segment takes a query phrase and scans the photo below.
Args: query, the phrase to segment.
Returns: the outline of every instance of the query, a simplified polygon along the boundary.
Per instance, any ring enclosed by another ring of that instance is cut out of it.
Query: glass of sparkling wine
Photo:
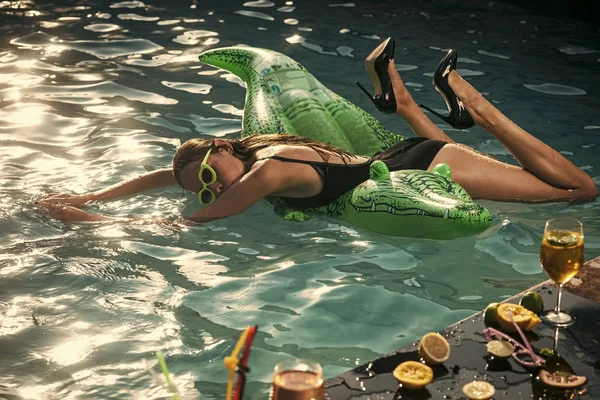
[[[325,394],[321,367],[318,363],[308,360],[296,359],[294,360],[287,360],[279,363],[275,366],[274,371],[273,385],[271,389],[271,394],[270,398],[273,400],[325,400]]]
[[[541,316],[542,320],[548,325],[553,326],[567,326],[575,322],[573,317],[560,309],[563,286],[566,283],[577,274],[583,263],[584,257],[584,236],[581,222],[575,219],[569,218],[555,218],[547,221],[542,242],[540,254],[540,262],[544,270],[549,276],[558,286],[558,295],[556,309],[545,312]]]

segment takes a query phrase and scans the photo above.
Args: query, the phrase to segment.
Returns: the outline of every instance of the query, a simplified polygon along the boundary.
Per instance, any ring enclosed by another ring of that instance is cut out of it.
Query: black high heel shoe
[[[440,114],[425,105],[419,105],[437,116],[456,129],[466,129],[475,125],[473,119],[463,103],[456,95],[448,83],[448,78],[451,71],[455,70],[457,61],[457,52],[454,50],[449,50],[447,54],[441,60],[434,74],[433,80],[433,84],[435,88],[442,96],[450,113],[447,117]]]
[[[396,101],[391,81],[387,69],[389,62],[394,58],[395,40],[390,37],[371,52],[365,61],[365,67],[373,83],[375,90],[375,96],[371,95],[358,81],[355,82],[369,98],[374,104],[378,110],[384,113],[395,113],[397,109]]]

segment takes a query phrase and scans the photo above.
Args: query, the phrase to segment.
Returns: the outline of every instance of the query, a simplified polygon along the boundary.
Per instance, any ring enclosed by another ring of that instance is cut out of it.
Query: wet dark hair
[[[355,156],[345,151],[326,144],[302,137],[285,134],[278,134],[270,135],[252,135],[239,140],[237,139],[229,140],[233,148],[233,155],[242,161],[246,161],[252,157],[256,151],[270,146],[281,145],[307,146],[313,149],[322,157],[324,161],[328,160],[331,153],[335,154],[340,156],[345,163],[347,159]],[[172,162],[173,175],[181,187],[181,172],[189,163],[202,160],[209,149],[219,149],[219,146],[215,146],[215,139],[209,139],[195,138],[186,142],[178,148]]]

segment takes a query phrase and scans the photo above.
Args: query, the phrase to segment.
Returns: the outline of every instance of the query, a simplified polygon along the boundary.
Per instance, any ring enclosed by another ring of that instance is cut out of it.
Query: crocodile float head
[[[374,175],[372,166],[372,179],[366,181],[328,205],[313,210],[317,212],[327,214],[358,225],[362,225],[368,222],[371,229],[383,234],[413,237],[452,238],[478,232],[488,228],[492,216],[487,209],[474,202],[463,188],[445,176],[437,173],[425,174],[419,170],[406,170],[389,172],[389,176],[385,178],[385,172],[378,171]],[[440,166],[440,170],[450,173],[449,167]]]

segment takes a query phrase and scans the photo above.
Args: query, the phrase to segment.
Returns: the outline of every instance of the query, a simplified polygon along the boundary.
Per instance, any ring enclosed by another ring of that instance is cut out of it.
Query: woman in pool
[[[117,221],[122,219],[87,213],[78,208],[92,201],[106,201],[148,190],[177,184],[197,195],[204,208],[177,222],[205,222],[239,214],[263,198],[270,196],[280,197],[290,206],[298,208],[325,205],[369,178],[369,164],[375,160],[383,160],[390,170],[409,169],[432,170],[438,163],[447,163],[453,171],[452,178],[474,198],[503,201],[542,202],[593,200],[599,193],[591,178],[556,151],[517,126],[490,103],[455,71],[457,56],[452,50],[442,59],[434,75],[434,84],[446,101],[451,113],[446,118],[423,106],[456,128],[462,129],[477,125],[487,130],[510,151],[522,167],[506,164],[454,141],[436,126],[420,109],[404,85],[393,61],[394,41],[390,38],[378,46],[364,61],[373,83],[375,96],[368,95],[380,111],[397,113],[403,117],[419,136],[407,139],[370,158],[353,155],[325,144],[289,135],[257,135],[238,140],[210,139],[193,139],[183,144],[174,155],[172,168],[155,171],[99,191],[81,195],[52,194],[37,203],[55,217],[67,221]]]

